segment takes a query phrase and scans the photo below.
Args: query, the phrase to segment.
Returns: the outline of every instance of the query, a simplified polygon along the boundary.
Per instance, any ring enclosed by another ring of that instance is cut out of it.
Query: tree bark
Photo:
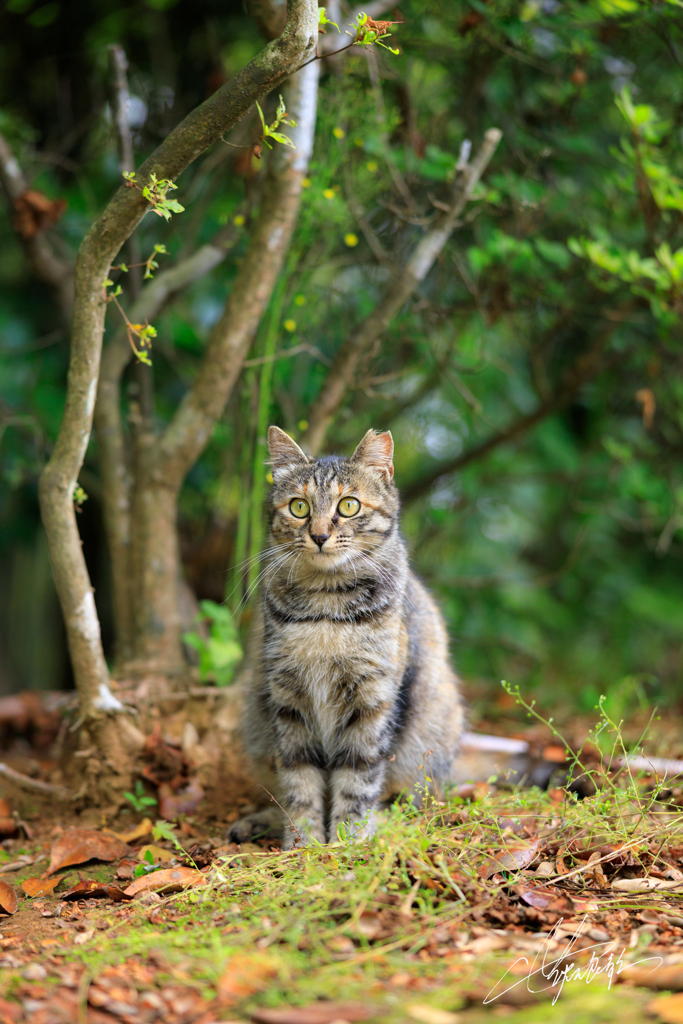
[[[119,666],[131,661],[133,657],[134,632],[133,625],[133,578],[131,568],[131,503],[132,469],[128,462],[121,411],[121,381],[124,370],[133,356],[125,330],[116,334],[103,351],[94,416],[94,429],[99,451],[99,460],[102,483],[104,520],[111,563],[113,603],[116,641],[115,665]],[[231,247],[238,241],[239,233],[233,225],[227,225],[208,243],[174,266],[159,272],[144,289],[127,314],[136,323],[152,322],[177,293],[209,273],[224,260]]]
[[[309,425],[300,442],[306,452],[317,454],[324,443],[326,432],[354,381],[355,375],[361,360],[424,278],[442,251],[475,187],[491,159],[502,136],[498,129],[492,128],[486,132],[481,149],[472,163],[465,166],[451,198],[450,209],[438,216],[434,225],[419,242],[406,266],[398,271],[391,280],[384,295],[376,307],[341,348],[325,380],[309,416]]]
[[[249,243],[222,315],[213,330],[196,378],[162,436],[148,439],[133,480],[135,540],[131,547],[129,585],[133,595],[132,653],[120,671],[127,675],[156,674],[179,675],[184,667],[177,602],[178,582],[181,572],[176,537],[175,504],[185,476],[207,444],[231,394],[282,267],[299,210],[301,192],[312,149],[315,128],[319,63],[313,62],[292,77],[284,91],[287,109],[297,126],[287,132],[297,148],[279,146],[271,153],[260,209]]]
[[[114,258],[149,207],[139,190],[122,186],[89,231],[80,248],[75,269],[75,293],[71,353],[64,414],[54,450],[40,480],[39,496],[53,570],[64,617],[82,718],[93,727],[110,763],[107,770],[117,771],[116,758],[123,757],[121,729],[116,729],[114,719],[100,723],[103,714],[123,710],[108,688],[109,675],[103,653],[93,593],[83,556],[72,499],[89,439],[96,396],[106,306],[102,286]],[[233,126],[255,101],[291,75],[307,58],[317,39],[317,4],[312,0],[288,0],[286,30],[230,81],[186,117],[139,169],[138,179],[145,184],[153,171],[159,179],[175,179],[189,163]]]

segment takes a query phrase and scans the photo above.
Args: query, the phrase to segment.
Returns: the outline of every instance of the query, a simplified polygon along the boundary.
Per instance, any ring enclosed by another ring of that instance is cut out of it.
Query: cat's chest
[[[322,620],[311,622],[296,622],[281,624],[272,633],[267,652],[270,663],[285,665],[296,672],[300,678],[327,680],[332,680],[368,661],[373,661],[373,646],[368,627],[360,624]]]

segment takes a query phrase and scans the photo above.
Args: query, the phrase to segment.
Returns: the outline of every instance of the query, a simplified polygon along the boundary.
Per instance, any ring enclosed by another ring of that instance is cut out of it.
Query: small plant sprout
[[[262,110],[257,100],[256,105],[262,125],[262,135],[254,150],[254,155],[260,159],[261,143],[265,143],[268,148],[272,150],[272,146],[268,140],[271,139],[284,145],[295,148],[294,144],[289,137],[277,131],[281,123],[292,127],[296,126],[296,122],[292,119],[288,119],[285,104],[282,95],[280,95],[275,119],[270,126],[266,125],[264,115]]]
[[[123,273],[128,273],[132,268],[145,267],[144,280],[153,278],[153,271],[157,269],[159,265],[155,258],[161,254],[169,254],[164,244],[155,244],[152,253],[144,262],[128,265],[124,263],[112,266],[111,270],[118,270]],[[121,289],[119,287],[115,294],[117,295],[121,293]],[[113,284],[111,281],[106,281],[105,286]]]
[[[179,853],[190,861],[193,866],[197,869],[196,863],[179,841],[171,824],[163,819],[158,819],[155,824],[152,831],[153,836],[156,842],[163,840],[170,842]]]
[[[114,284],[109,278],[103,282],[106,302],[114,302],[124,321],[129,342],[138,361],[149,366],[153,365],[148,350],[151,349],[152,339],[157,336],[156,328],[146,322],[142,324],[137,324],[130,321],[118,300],[118,296],[122,293],[121,285],[117,285],[114,291],[107,295],[106,288]],[[139,341],[139,347],[135,341],[136,337]]]
[[[135,180],[136,172],[122,172],[126,182],[126,187],[136,188],[151,205],[154,213],[168,221],[173,213],[184,212],[184,207],[176,200],[167,198],[167,194],[178,187],[169,179],[157,179],[156,174],[151,174],[147,185],[142,186]]]
[[[137,779],[134,792],[124,792],[124,797],[132,806],[136,812],[141,813],[148,807],[156,806],[157,802],[155,798],[146,795],[142,782]]]
[[[389,38],[391,34],[388,30],[390,26],[399,23],[386,21],[375,21],[362,11],[357,16],[356,33],[352,43],[363,46],[378,45],[388,50],[395,55],[399,55],[399,50],[386,45],[382,40]],[[349,31],[346,35],[353,35]]]
[[[80,485],[76,484],[74,488],[72,496],[76,512],[80,512],[82,509],[82,504],[88,499],[88,495]]]
[[[160,254],[167,254],[168,252],[164,244],[155,244],[152,253],[145,262],[145,267],[144,280],[153,278],[153,271],[158,268],[158,262],[156,262],[155,257]]]
[[[327,34],[324,26],[329,25],[333,25],[339,33],[340,31],[338,24],[334,22],[327,18],[326,11],[325,7],[319,7],[319,32],[323,34]]]

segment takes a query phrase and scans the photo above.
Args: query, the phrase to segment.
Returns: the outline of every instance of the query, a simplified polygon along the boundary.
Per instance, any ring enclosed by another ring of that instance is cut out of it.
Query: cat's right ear
[[[277,426],[270,426],[268,432],[268,445],[272,467],[272,474],[275,482],[286,471],[300,465],[307,465],[309,460],[303,451],[289,435]]]

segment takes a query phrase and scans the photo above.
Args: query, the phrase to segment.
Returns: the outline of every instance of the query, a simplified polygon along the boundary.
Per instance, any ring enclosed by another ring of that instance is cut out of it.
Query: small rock
[[[47,976],[47,970],[40,964],[34,963],[27,966],[22,973],[22,977],[26,980],[31,981],[43,981]]]

